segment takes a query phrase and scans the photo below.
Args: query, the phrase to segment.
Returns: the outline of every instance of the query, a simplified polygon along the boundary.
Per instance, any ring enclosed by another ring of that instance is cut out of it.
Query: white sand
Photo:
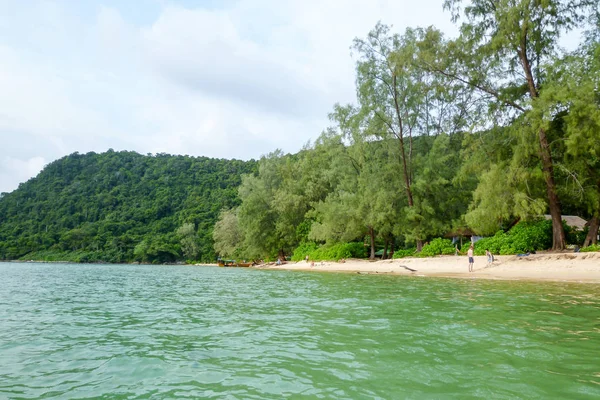
[[[305,261],[295,263],[291,262],[278,266],[273,264],[257,266],[253,268],[269,269],[341,272],[372,274],[391,274],[421,276],[436,276],[466,278],[542,280],[579,282],[600,283],[600,252],[591,253],[551,253],[533,254],[525,257],[509,256],[496,256],[493,264],[489,265],[485,256],[475,256],[475,272],[468,273],[468,261],[466,256],[443,256],[431,258],[408,258],[392,260],[374,261],[348,259],[345,263],[331,262],[317,263],[313,266]]]

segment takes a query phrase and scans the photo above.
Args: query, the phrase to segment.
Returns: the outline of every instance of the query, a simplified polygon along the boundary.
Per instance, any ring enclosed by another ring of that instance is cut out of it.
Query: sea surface
[[[28,263],[0,263],[0,399],[56,398],[155,399],[180,398],[259,399],[600,399],[600,285],[426,278],[352,274],[270,271],[252,269],[190,266],[89,265]]]

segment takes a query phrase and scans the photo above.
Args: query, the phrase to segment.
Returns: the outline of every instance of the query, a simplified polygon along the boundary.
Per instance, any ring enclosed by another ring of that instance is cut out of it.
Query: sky
[[[0,0],[0,192],[12,192],[21,183],[35,176],[50,162],[75,152],[79,153],[129,150],[144,154],[166,153],[218,158],[257,159],[277,149],[294,154],[330,125],[327,116],[335,104],[355,102],[355,62],[350,49],[354,37],[365,37],[378,21],[393,26],[393,31],[401,33],[408,27],[434,25],[452,37],[457,31],[440,0],[201,0],[194,1],[160,0],[55,0]]]

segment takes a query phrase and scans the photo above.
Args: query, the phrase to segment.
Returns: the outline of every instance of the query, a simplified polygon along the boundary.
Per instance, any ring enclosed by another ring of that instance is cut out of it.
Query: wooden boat
[[[217,263],[219,267],[249,267],[254,264],[252,263],[254,262],[236,262],[236,260],[225,260],[219,259]]]
[[[219,267],[229,267],[236,266],[236,261],[234,260],[225,260],[219,259],[217,263]]]
[[[249,267],[254,264],[251,262],[240,262],[235,264],[237,265],[235,266],[240,267]]]

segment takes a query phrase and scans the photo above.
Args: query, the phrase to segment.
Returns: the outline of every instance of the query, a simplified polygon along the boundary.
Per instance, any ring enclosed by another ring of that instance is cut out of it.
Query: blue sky
[[[408,26],[435,25],[452,35],[456,30],[441,6],[441,0],[226,0],[222,1],[160,0],[131,1],[111,0],[63,1],[37,0],[0,0],[0,137],[0,192],[11,192],[21,183],[34,176],[48,163],[73,152],[132,150],[143,154],[160,152],[224,158],[255,159],[279,148],[286,152],[296,152],[306,143],[317,138],[328,125],[327,115],[335,102],[345,103],[354,101],[354,62],[349,49],[354,37],[364,37],[379,19],[401,33]]]

